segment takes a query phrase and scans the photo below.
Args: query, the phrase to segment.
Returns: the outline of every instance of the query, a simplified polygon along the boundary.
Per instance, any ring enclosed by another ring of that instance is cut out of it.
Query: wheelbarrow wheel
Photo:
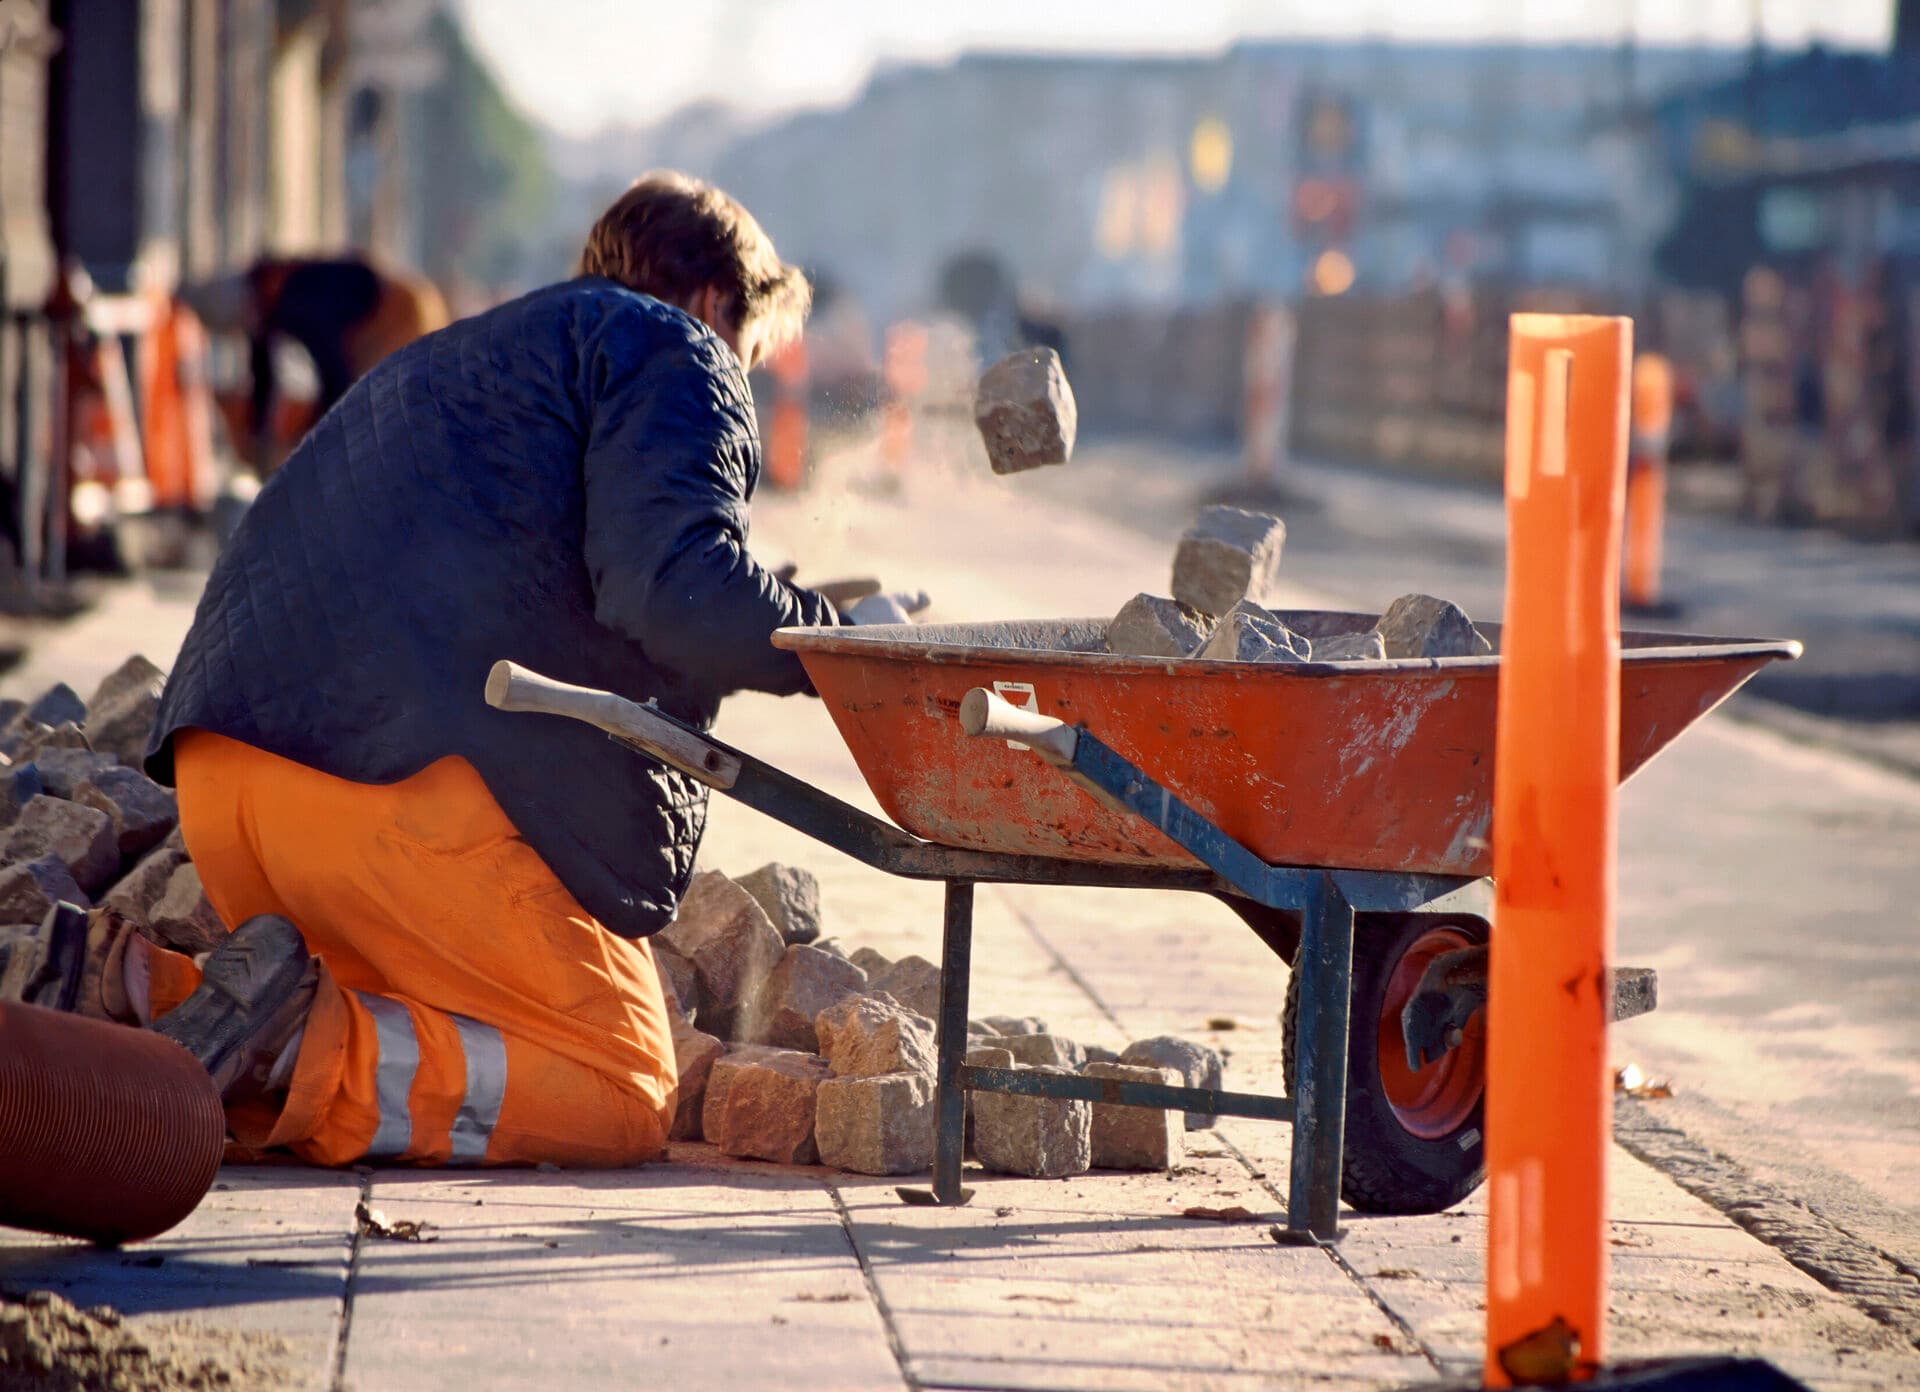
[[[1483,1121],[1486,1054],[1483,1011],[1473,1017],[1457,1046],[1418,1071],[1408,1068],[1400,1016],[1429,962],[1438,955],[1486,942],[1488,929],[1479,919],[1410,915],[1359,915],[1355,921],[1342,1196],[1357,1211],[1386,1214],[1437,1213],[1461,1201],[1481,1184],[1485,1171]],[[1294,1047],[1298,1026],[1300,973],[1290,977],[1283,1018],[1283,1069],[1288,1095],[1295,1095]]]

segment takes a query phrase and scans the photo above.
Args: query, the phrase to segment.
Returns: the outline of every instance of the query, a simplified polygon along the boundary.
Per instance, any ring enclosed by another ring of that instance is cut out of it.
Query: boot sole
[[[201,984],[176,1008],[149,1027],[182,1045],[205,1066],[223,1097],[247,1076],[253,1047],[286,1036],[311,1002],[303,988],[311,978],[312,960],[295,926],[284,918],[263,914],[240,925],[206,959]]]

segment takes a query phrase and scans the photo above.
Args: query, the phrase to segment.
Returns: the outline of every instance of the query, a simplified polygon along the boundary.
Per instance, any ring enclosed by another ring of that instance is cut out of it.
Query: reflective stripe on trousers
[[[365,992],[353,992],[374,1021],[378,1059],[376,1075],[377,1128],[364,1153],[367,1158],[398,1158],[408,1150],[413,1141],[410,1093],[419,1063],[418,1043],[409,1010],[398,1001]],[[450,1164],[476,1164],[484,1159],[504,1099],[507,1065],[504,1043],[498,1029],[450,1012],[447,1016],[455,1026],[465,1060],[465,1093],[450,1130]]]

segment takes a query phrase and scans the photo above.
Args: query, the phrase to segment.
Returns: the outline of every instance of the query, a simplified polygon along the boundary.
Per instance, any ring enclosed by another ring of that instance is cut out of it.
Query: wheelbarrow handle
[[[710,787],[723,790],[733,787],[740,773],[740,762],[732,753],[718,747],[648,707],[608,692],[572,685],[533,672],[510,661],[496,661],[487,678],[484,697],[489,705],[502,711],[543,713],[576,719],[599,728]]]
[[[1077,729],[1055,718],[1017,707],[986,688],[974,688],[967,692],[960,706],[960,719],[964,733],[974,737],[995,738],[1024,743],[1050,763],[1063,767],[1071,765],[1078,742]]]

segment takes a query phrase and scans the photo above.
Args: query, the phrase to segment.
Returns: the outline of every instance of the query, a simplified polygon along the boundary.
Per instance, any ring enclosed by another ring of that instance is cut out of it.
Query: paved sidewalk
[[[976,1175],[973,1205],[951,1212],[902,1206],[890,1182],[721,1159],[705,1146],[677,1146],[670,1162],[630,1173],[324,1172],[295,1167],[232,1168],[190,1221],[162,1239],[117,1253],[0,1232],[0,1285],[54,1288],[82,1305],[108,1301],[143,1319],[188,1318],[218,1336],[271,1335],[291,1386],[316,1389],[716,1387],[1140,1388],[1399,1387],[1473,1373],[1479,1361],[1484,1205],[1417,1220],[1354,1217],[1336,1252],[1275,1247],[1265,1230],[1284,1213],[1287,1127],[1230,1120],[1191,1136],[1189,1163],[1173,1176],[1095,1174],[1052,1183]],[[1198,897],[1138,892],[992,887],[980,891],[972,1014],[1038,1014],[1065,1035],[1110,1046],[1161,1031],[1191,1034],[1230,1052],[1229,1085],[1277,1092],[1284,969],[1224,908]],[[809,577],[869,570],[930,590],[952,617],[1107,613],[1129,593],[1164,585],[1165,550],[1135,533],[1040,501],[1015,481],[917,479],[902,502],[824,495],[762,505],[755,534],[763,555],[801,557]],[[1639,1160],[1612,1153],[1613,1352],[1618,1359],[1710,1351],[1760,1353],[1820,1387],[1920,1385],[1920,1351]],[[821,877],[828,932],[851,944],[938,957],[939,888],[881,877],[725,799],[716,799],[703,864],[741,873],[771,858],[806,864]],[[818,703],[745,696],[728,704],[720,736],[865,807],[872,803]],[[69,629],[63,661],[84,662],[86,644],[108,644],[107,668],[138,641],[164,662],[179,613],[141,601]],[[433,1223],[435,1242],[408,1245],[355,1236],[354,1205],[363,1197],[389,1216]],[[1220,1225],[1178,1216],[1190,1204],[1247,1206],[1254,1220]],[[1213,1017],[1235,1017],[1241,1028],[1208,1032]]]

